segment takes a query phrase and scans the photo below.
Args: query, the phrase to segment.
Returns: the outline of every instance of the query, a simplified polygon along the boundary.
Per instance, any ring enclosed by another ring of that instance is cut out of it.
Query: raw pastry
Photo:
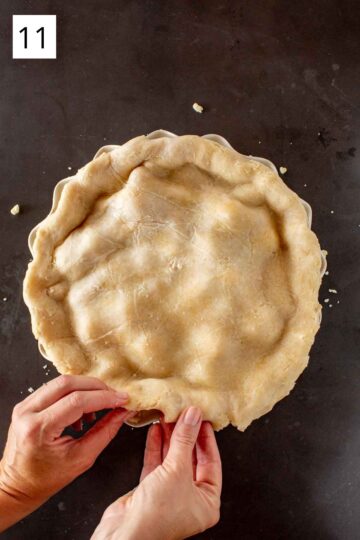
[[[321,250],[316,236],[309,228],[304,207],[298,196],[269,168],[213,141],[195,136],[151,139],[141,136],[96,158],[80,170],[65,186],[55,209],[37,228],[33,249],[34,259],[29,265],[24,284],[24,296],[31,313],[33,331],[46,355],[61,373],[85,374],[99,377],[112,387],[129,391],[129,408],[141,411],[163,411],[166,421],[175,421],[181,410],[191,404],[201,407],[205,416],[218,430],[230,423],[243,430],[256,418],[266,413],[292,389],[297,378],[307,365],[309,352],[320,322],[319,288],[321,281]]]

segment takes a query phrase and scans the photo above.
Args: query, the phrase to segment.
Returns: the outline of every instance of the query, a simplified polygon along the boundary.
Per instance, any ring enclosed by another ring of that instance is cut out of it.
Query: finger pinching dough
[[[231,423],[243,431],[254,419],[267,412],[292,389],[298,377],[307,365],[309,352],[320,322],[319,288],[321,281],[321,250],[316,236],[310,229],[303,203],[270,168],[217,143],[197,136],[151,139],[141,136],[94,159],[66,183],[52,213],[38,226],[33,246],[33,260],[29,265],[24,284],[24,299],[30,310],[33,332],[44,352],[60,373],[81,374],[98,377],[114,388],[129,391],[129,408],[144,411],[156,409],[164,413],[166,421],[175,421],[180,412],[189,404],[198,405],[217,430]]]

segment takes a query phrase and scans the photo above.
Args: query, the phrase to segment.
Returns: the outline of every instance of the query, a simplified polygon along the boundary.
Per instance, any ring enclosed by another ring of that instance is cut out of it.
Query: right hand
[[[201,532],[217,523],[219,519],[220,499],[222,479],[220,456],[211,423],[202,421],[200,408],[190,407],[181,414],[174,428],[169,424],[154,424],[149,428],[144,458],[144,464],[139,485],[136,489],[117,500],[107,508],[91,540],[139,540],[176,540],[185,538]]]

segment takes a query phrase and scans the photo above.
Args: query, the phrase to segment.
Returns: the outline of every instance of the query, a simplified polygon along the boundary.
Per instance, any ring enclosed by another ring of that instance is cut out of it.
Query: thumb
[[[188,464],[192,468],[192,454],[197,439],[201,424],[202,418],[202,411],[197,407],[190,407],[181,414],[177,422],[171,437],[169,450],[165,461],[171,461],[177,464],[182,463]]]

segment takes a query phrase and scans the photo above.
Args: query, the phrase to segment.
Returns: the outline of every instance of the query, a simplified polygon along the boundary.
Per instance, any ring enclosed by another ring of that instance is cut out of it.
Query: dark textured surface
[[[360,488],[359,375],[360,302],[359,281],[360,256],[359,101],[359,49],[360,9],[357,1],[290,2],[265,0],[252,2],[115,0],[65,2],[2,0],[0,7],[0,214],[1,248],[0,271],[0,302],[0,393],[1,405],[0,432],[3,445],[13,405],[27,394],[28,386],[38,387],[47,378],[30,329],[28,312],[22,301],[21,285],[28,258],[27,233],[48,212],[55,182],[68,175],[68,167],[79,168],[105,143],[118,143],[160,127],[179,133],[220,133],[242,152],[266,157],[288,168],[285,181],[314,207],[314,229],[329,254],[329,276],[325,276],[320,298],[331,297],[332,308],[324,306],[322,326],[311,354],[311,362],[291,395],[242,434],[231,427],[217,434],[225,469],[221,522],[201,538],[216,539],[286,539],[357,540],[360,528]],[[3,535],[4,540],[88,539],[107,503],[137,484],[146,431],[125,429],[99,458],[93,469],[53,498],[45,506]],[[11,14],[58,14],[58,60],[29,61],[11,59]],[[8,213],[14,203],[21,203],[22,213],[15,218]],[[206,106],[203,116],[191,110],[194,100]],[[336,299],[327,290],[338,289]]]

